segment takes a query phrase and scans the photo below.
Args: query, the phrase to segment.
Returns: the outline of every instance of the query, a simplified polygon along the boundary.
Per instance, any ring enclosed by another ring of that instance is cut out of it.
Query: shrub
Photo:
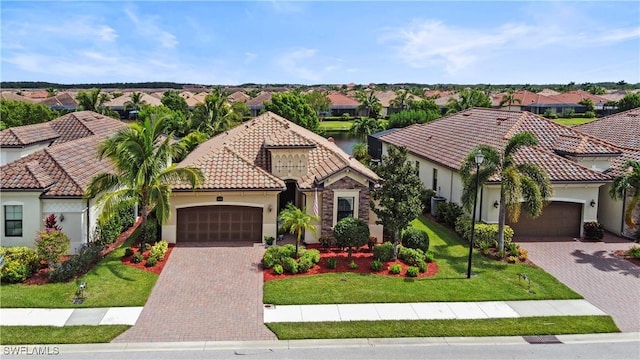
[[[553,119],[557,119],[558,117],[557,113],[555,113],[552,109],[548,108],[544,111],[544,112],[543,116],[546,118]]]
[[[394,264],[389,267],[389,272],[393,274],[399,274],[401,272],[402,268],[400,264]]]
[[[437,221],[453,227],[455,224],[457,219],[462,216],[464,212],[461,206],[456,203],[450,202],[442,202],[437,205],[437,210],[436,219]]]
[[[153,216],[149,215],[147,219],[146,226],[146,237],[144,240],[145,243],[152,243],[156,241],[158,237],[158,232],[159,228],[157,219]]]
[[[139,263],[143,261],[143,255],[140,253],[136,253],[136,254],[132,256],[131,262],[134,263]]]
[[[324,235],[319,238],[319,243],[325,248],[329,248],[336,245],[336,239],[332,236]]]
[[[339,247],[348,247],[348,256],[351,257],[353,247],[357,248],[367,244],[370,236],[370,231],[368,225],[364,220],[351,217],[347,217],[340,220],[335,226],[333,230],[333,233]]]
[[[374,259],[379,260],[383,262],[389,261],[393,258],[394,252],[394,247],[393,243],[389,242],[383,242],[385,243],[375,245],[374,248]]]
[[[418,263],[418,268],[421,273],[423,273],[427,271],[427,263],[425,262],[422,262]]]
[[[423,188],[420,197],[423,207],[423,213],[429,213],[431,210],[431,198],[436,195],[435,191],[431,189]]]
[[[155,266],[158,262],[158,258],[155,256],[149,256],[145,264],[146,267],[151,267]]]
[[[351,261],[349,265],[349,269],[350,269],[354,270],[358,268],[358,265],[353,261]]]
[[[168,250],[168,242],[164,240],[156,242],[151,248],[149,257],[156,257],[158,261],[160,261],[165,258],[166,253]]]
[[[587,111],[584,113],[584,117],[587,118],[595,118],[596,116],[595,112],[593,111]]]
[[[273,272],[275,275],[279,275],[283,274],[284,270],[282,266],[283,265],[278,264],[274,266],[273,267]]]
[[[435,257],[435,253],[431,251],[427,251],[429,252],[425,253],[425,261],[428,263],[430,263],[434,261]]]
[[[150,243],[145,243],[144,246],[145,250],[147,251],[151,250],[152,246]]]
[[[506,245],[507,250],[509,253],[510,254],[516,256],[520,253],[518,252],[519,248],[519,245],[516,243],[510,243],[507,247]]]
[[[273,245],[275,238],[272,236],[264,236],[264,240],[265,244],[269,246]]]
[[[298,272],[298,263],[293,258],[289,257],[288,257],[283,260],[283,261],[282,265],[285,272],[292,274],[297,274]]]
[[[419,272],[419,268],[414,266],[409,266],[406,271],[406,275],[409,277],[417,277]]]
[[[40,260],[38,256],[34,250],[28,247],[0,247],[0,254],[4,259],[6,263],[13,262],[25,266],[26,274],[26,278],[25,279],[32,275],[36,271],[37,271],[40,264]],[[5,282],[4,275],[2,275],[2,281]],[[11,268],[16,268],[15,263]]]
[[[509,256],[507,260],[510,263],[517,263],[518,261],[518,257],[516,256]]]
[[[298,272],[301,273],[305,273],[307,272],[315,265],[310,257],[301,257],[298,262]]]
[[[476,222],[475,227],[474,245],[481,248],[497,247],[498,235],[498,224],[488,224]],[[456,220],[455,229],[458,234],[465,240],[470,241],[471,235],[471,227],[472,223],[470,218],[466,216],[461,216]],[[505,249],[507,249],[512,242],[514,233],[512,228],[505,224],[504,231],[504,241]]]
[[[1,273],[1,281],[4,283],[20,283],[25,281],[33,273],[29,271],[28,266],[17,261],[6,261],[2,268]]]
[[[571,118],[575,117],[575,110],[571,108],[567,108],[569,109],[564,109],[563,114],[562,112],[562,117],[565,118]]]
[[[633,245],[628,251],[627,249],[626,255],[638,259],[640,259],[640,247],[635,245]]]
[[[417,266],[421,262],[425,262],[425,256],[423,251],[419,249],[415,249],[403,247],[399,247],[398,258],[403,261],[406,265]]]
[[[331,258],[327,259],[327,265],[329,269],[335,269],[337,266],[337,259],[335,258]]]
[[[282,265],[285,258],[291,258],[295,257],[295,245],[291,244],[288,244],[283,246],[273,246],[268,248],[263,256],[263,266],[266,268],[271,268],[277,264],[281,264]]]
[[[594,240],[599,240],[603,239],[604,235],[604,230],[600,223],[596,221],[592,221],[590,222],[585,222],[583,226],[585,239]]]
[[[131,248],[126,248],[125,251],[124,256],[127,257],[132,256],[134,254],[134,250]]]
[[[313,265],[319,263],[320,259],[320,254],[319,250],[313,249],[309,249],[311,250],[305,250],[302,254],[300,258],[300,261],[304,259],[308,259],[311,263]]]
[[[133,211],[133,206],[124,203],[107,219],[100,219],[98,223],[96,231],[97,237],[95,241],[103,245],[106,245],[114,242],[121,233],[133,225],[135,221],[135,217]]]
[[[49,279],[53,282],[66,282],[71,280],[75,277],[83,275],[90,270],[90,268],[102,258],[102,245],[93,243],[92,244],[84,245],[79,249],[77,254],[73,256],[66,261],[60,264],[55,264],[49,273]]]
[[[373,260],[370,265],[372,271],[378,272],[382,270],[383,264],[380,260]]]
[[[62,232],[63,231],[47,229],[40,232],[39,233],[36,240],[36,252],[40,259],[50,264],[57,263],[61,256],[68,253],[70,248],[70,242],[68,236]]]
[[[519,260],[523,262],[527,260],[528,258],[528,252],[527,250],[523,248],[519,248],[518,251],[518,256]]]
[[[403,232],[402,237],[402,246],[407,248],[418,249],[422,250],[424,252],[428,251],[429,245],[429,237],[426,232],[415,228],[411,227]]]

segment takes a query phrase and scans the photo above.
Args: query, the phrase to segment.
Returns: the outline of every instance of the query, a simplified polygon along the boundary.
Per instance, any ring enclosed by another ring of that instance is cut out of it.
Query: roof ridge
[[[618,145],[612,143],[606,140],[583,132],[578,129],[576,129],[573,127],[566,127],[569,129],[574,132],[578,133],[580,136],[589,138],[591,140],[597,142],[599,142],[608,147],[610,147],[616,150],[620,151],[625,149],[630,150],[638,150],[633,148],[628,148]]]
[[[26,169],[29,173],[37,182],[42,188],[44,188],[50,185],[54,182],[51,178],[42,167],[40,163],[36,158],[25,163],[24,165]],[[40,179],[44,176],[47,179]],[[44,181],[48,181],[45,185]]]
[[[522,113],[521,113],[519,117],[517,118],[515,123],[504,133],[503,138],[503,139],[507,140],[511,139],[514,135],[518,133],[518,131],[517,131],[522,124],[524,120],[524,118],[526,114]],[[505,119],[504,121],[508,120],[509,119]]]
[[[527,148],[546,155],[566,161],[573,165],[578,166],[594,174],[600,175],[604,175],[606,177],[610,179],[610,176],[605,173],[601,171],[597,171],[586,166],[576,161],[573,161],[566,158],[558,154],[553,151],[549,152],[544,150],[544,149],[539,148],[539,146],[533,146],[531,147],[527,147]]]

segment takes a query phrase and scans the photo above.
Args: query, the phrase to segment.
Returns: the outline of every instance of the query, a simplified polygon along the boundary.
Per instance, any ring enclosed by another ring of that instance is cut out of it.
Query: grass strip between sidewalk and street
[[[459,320],[394,320],[372,321],[326,322],[302,323],[270,323],[264,324],[276,334],[279,340],[312,339],[374,338],[427,337],[514,336],[605,333],[620,332],[610,316],[554,316],[552,317],[537,317],[515,318]]]
[[[107,343],[131,327],[128,325],[100,325],[96,326],[66,326],[62,327],[50,326],[4,326],[0,327],[0,344],[5,345],[30,344],[69,344],[92,343]]]

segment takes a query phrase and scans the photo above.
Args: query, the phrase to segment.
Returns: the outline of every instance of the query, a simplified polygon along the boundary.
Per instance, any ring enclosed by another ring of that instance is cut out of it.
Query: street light
[[[480,166],[484,160],[484,156],[481,151],[478,151],[475,156],[476,170],[476,179],[474,193],[474,197],[472,221],[471,238],[469,248],[468,264],[467,277],[469,279],[471,278],[472,256],[474,240],[475,232],[476,211],[477,197],[478,190],[479,186],[479,172]]]

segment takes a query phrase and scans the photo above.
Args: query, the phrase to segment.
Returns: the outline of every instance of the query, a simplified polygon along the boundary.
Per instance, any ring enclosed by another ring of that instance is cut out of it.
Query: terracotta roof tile
[[[274,188],[274,180],[279,187],[285,186],[282,181],[270,174],[270,161],[268,146],[296,146],[310,147],[308,154],[308,173],[298,181],[298,187],[311,190],[315,185],[315,180],[324,178],[343,169],[350,168],[373,180],[378,180],[377,175],[351,157],[330,141],[271,112],[267,112],[222,134],[216,136],[199,146],[181,162],[179,166],[195,166],[202,169],[207,179],[205,189],[257,189]],[[225,167],[231,167],[230,172],[219,170],[220,166],[215,164],[225,164]],[[176,185],[181,189],[185,185]]]
[[[41,123],[39,124],[35,124],[11,128],[0,131],[0,147],[21,147],[32,144],[49,141],[52,141],[61,135],[51,127],[49,123]]]
[[[627,111],[618,113],[598,119],[589,123],[572,127],[576,130],[607,141],[617,146],[634,150],[640,150],[640,108],[636,108]]]
[[[42,100],[41,103],[50,107],[58,108],[63,107],[61,108],[77,109],[78,103],[72,94],[66,92],[62,92],[52,97],[48,98]]]
[[[271,92],[267,92],[265,91],[263,92],[262,92],[257,96],[255,98],[249,99],[246,102],[247,106],[252,107],[262,107],[265,101],[271,101],[272,97],[272,96]]]
[[[341,93],[342,92],[332,91],[327,96],[331,103],[331,107],[336,108],[357,108],[360,104],[358,101]]]
[[[530,131],[537,137],[539,144],[536,148],[518,155],[521,159],[526,157],[547,170],[553,181],[594,181],[604,179],[602,174],[581,166],[570,160],[555,154],[554,148],[560,145],[580,154],[603,155],[619,154],[621,150],[605,142],[573,130],[528,112],[478,108],[474,108],[436,120],[426,124],[417,124],[380,136],[382,141],[399,146],[405,146],[410,152],[456,170],[460,168],[467,154],[480,144],[489,145],[502,150],[512,135],[525,131]],[[558,140],[564,136],[567,140]]]

